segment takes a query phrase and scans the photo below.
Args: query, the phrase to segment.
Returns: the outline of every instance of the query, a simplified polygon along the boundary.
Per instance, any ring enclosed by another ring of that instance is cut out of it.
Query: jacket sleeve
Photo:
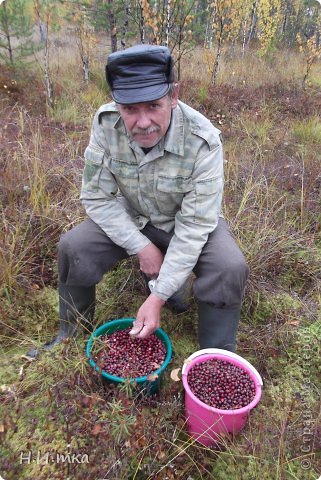
[[[88,216],[98,225],[115,244],[125,249],[129,255],[133,255],[150,243],[150,242],[139,230],[117,195],[118,191],[118,187],[112,174],[106,164],[107,159],[110,154],[106,140],[98,121],[97,113],[94,121],[89,144],[85,151],[85,164],[83,173],[81,193],[80,198]]]
[[[223,149],[220,139],[218,145],[211,150],[202,155],[196,160],[192,176],[192,189],[184,196],[180,211],[176,213],[175,221],[174,234],[169,245],[166,255],[153,291],[159,297],[166,300],[180,288],[190,275],[208,238],[209,234],[216,228],[221,208],[224,181],[223,164]]]

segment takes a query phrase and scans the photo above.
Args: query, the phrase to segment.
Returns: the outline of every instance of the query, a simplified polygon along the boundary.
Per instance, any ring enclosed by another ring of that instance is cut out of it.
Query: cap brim
[[[118,89],[112,91],[112,96],[115,102],[123,105],[139,103],[152,101],[157,100],[165,96],[168,92],[170,88],[170,84],[166,84],[156,85],[145,87],[134,88]]]

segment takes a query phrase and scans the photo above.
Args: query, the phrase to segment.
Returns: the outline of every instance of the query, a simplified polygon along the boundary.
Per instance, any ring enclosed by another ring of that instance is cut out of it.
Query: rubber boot
[[[207,303],[199,302],[198,309],[199,316],[198,325],[198,334],[200,347],[201,349],[210,348],[219,348],[234,352],[236,349],[236,337],[240,316],[240,308],[231,309],[221,308],[217,308]]]
[[[95,285],[90,287],[72,287],[64,284],[60,284],[58,289],[59,295],[59,304],[60,328],[57,336],[39,348],[36,348],[29,351],[26,356],[30,358],[36,358],[39,354],[41,350],[49,350],[56,345],[62,342],[66,339],[75,335],[77,331],[78,324],[81,324],[85,330],[91,332],[93,328],[93,322],[95,306]]]
[[[187,302],[188,294],[190,287],[190,277],[185,283],[184,283],[180,289],[167,300],[165,305],[175,314],[186,312],[188,310],[188,306]],[[141,272],[148,289],[150,289],[148,283],[150,279],[145,273]]]

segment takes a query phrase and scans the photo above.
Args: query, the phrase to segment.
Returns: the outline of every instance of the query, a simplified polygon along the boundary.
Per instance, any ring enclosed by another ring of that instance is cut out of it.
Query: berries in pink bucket
[[[235,434],[245,427],[250,411],[259,403],[262,393],[262,378],[253,365],[239,355],[222,349],[208,348],[193,353],[184,363],[182,370],[182,379],[185,392],[185,409],[186,423],[189,434],[200,443],[205,446],[214,446],[225,436],[230,433]]]
[[[250,403],[254,399],[255,393],[255,384],[245,370],[224,360],[212,359],[195,365],[189,372],[187,380],[190,387],[195,396],[208,405],[220,409],[236,409],[244,407]]]

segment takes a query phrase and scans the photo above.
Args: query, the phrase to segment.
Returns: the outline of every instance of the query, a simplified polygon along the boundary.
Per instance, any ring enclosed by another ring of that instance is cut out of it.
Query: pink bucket
[[[261,377],[255,368],[247,361],[237,354],[221,349],[210,348],[197,351],[188,358],[184,363],[182,370],[182,379],[185,392],[185,412],[188,431],[193,438],[205,446],[210,446],[216,443],[228,433],[237,433],[246,425],[250,410],[256,406],[261,398],[263,381]],[[255,397],[249,404],[242,408],[231,410],[223,410],[212,407],[199,400],[192,392],[188,384],[187,378],[189,370],[195,365],[211,359],[225,360],[245,370],[255,384]]]

